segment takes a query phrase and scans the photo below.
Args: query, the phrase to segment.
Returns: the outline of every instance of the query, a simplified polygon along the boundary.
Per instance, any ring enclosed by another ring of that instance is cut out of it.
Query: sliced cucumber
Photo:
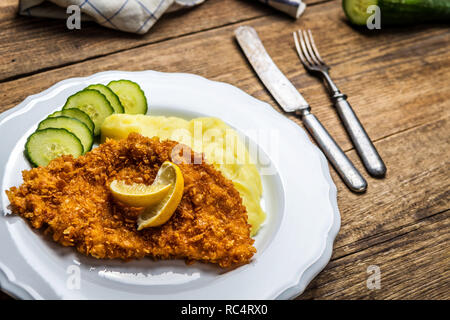
[[[129,80],[119,80],[115,81],[111,81],[108,86],[119,98],[124,108],[126,114],[146,114],[148,109],[146,96],[138,84]]]
[[[85,89],[91,89],[96,90],[103,94],[107,99],[110,103],[113,108],[115,113],[124,113],[124,108],[121,103],[117,95],[108,87],[102,84],[94,84],[89,86]]]
[[[40,122],[37,130],[41,130],[49,128],[62,128],[67,130],[72,133],[81,141],[83,148],[83,154],[91,150],[93,142],[93,134],[86,125],[82,122],[74,118],[70,118],[65,116],[60,116],[58,117],[54,117],[48,118]]]
[[[50,161],[62,155],[73,155],[75,158],[83,154],[83,147],[80,140],[76,136],[65,129],[59,128],[46,128],[48,129],[38,130],[31,135],[28,139],[25,146],[25,154],[34,166],[47,166]]]
[[[58,111],[55,112],[48,116],[49,117],[53,117],[64,116],[72,118],[74,118],[81,121],[93,132],[94,132],[94,124],[88,115],[84,112],[78,109],[72,108],[74,109],[69,109]]]
[[[63,110],[74,108],[79,109],[84,112],[90,117],[94,124],[94,135],[99,135],[101,126],[105,118],[112,114],[113,114],[114,110],[107,99],[103,94],[96,90],[89,89],[85,89],[78,92],[68,98],[65,105],[64,104]]]

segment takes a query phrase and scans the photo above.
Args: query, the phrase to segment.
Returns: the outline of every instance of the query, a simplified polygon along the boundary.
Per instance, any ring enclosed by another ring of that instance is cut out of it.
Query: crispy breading
[[[211,165],[205,163],[202,155],[194,154],[187,146],[188,158],[200,157],[202,164],[179,163],[185,182],[183,197],[177,209],[169,221],[162,226],[136,231],[136,218],[143,209],[128,207],[117,202],[113,198],[108,186],[115,179],[124,180],[128,183],[152,183],[161,164],[165,161],[179,162],[180,156],[172,152],[178,143],[170,140],[161,141],[157,138],[145,138],[138,134],[130,134],[128,138],[120,141],[108,140],[97,148],[76,159],[70,156],[63,156],[51,161],[47,167],[41,167],[23,172],[23,184],[6,191],[14,212],[26,218],[34,228],[42,228],[57,242],[67,246],[74,246],[82,253],[96,258],[121,259],[126,260],[148,256],[159,259],[183,258],[189,261],[199,260],[205,262],[217,263],[223,268],[248,263],[256,250],[252,245],[254,241],[250,236],[250,226],[247,222],[247,214],[239,194],[230,181]]]

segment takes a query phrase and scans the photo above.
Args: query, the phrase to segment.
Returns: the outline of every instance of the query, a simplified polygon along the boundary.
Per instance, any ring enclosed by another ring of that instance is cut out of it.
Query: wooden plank
[[[261,3],[251,1],[231,0],[209,0],[194,9],[165,14],[147,34],[142,36],[120,32],[104,28],[94,23],[82,23],[82,30],[69,31],[66,27],[64,20],[42,19],[17,16],[18,0],[5,0],[0,3],[0,38],[3,42],[0,46],[0,80],[10,79],[40,71],[128,49],[188,34],[195,33],[242,21],[246,21],[269,14],[276,14],[276,11]],[[307,0],[308,6],[321,1],[319,0]],[[292,20],[289,16],[282,15],[285,20]]]
[[[0,38],[3,42],[0,46],[0,80],[17,78],[21,75],[28,75],[32,73],[93,58],[163,40],[231,24],[241,21],[246,21],[269,14],[276,14],[275,10],[270,8],[266,5],[255,1],[227,0],[208,0],[203,4],[190,10],[185,10],[164,15],[146,35],[137,35],[106,29],[94,23],[82,23],[82,29],[70,31],[66,28],[64,20],[42,19],[17,16],[18,0],[6,0],[0,4]],[[307,0],[308,5],[313,5],[321,0]],[[286,15],[279,13],[285,20],[294,20]]]
[[[437,299],[448,300],[450,296],[449,288],[450,284],[450,210],[424,219],[415,224],[407,226],[389,233],[389,239],[383,241],[366,249],[330,262],[324,271],[312,281],[300,299]],[[367,285],[368,277],[374,274],[368,270],[369,266],[378,266],[380,273],[380,288],[369,289]]]
[[[2,0],[0,3],[0,22],[2,22],[6,20],[11,20],[15,18],[18,9],[18,0]]]
[[[266,6],[250,1],[226,0],[209,0],[194,9],[164,15],[147,34],[143,35],[130,34],[101,27],[92,22],[82,23],[81,30],[68,30],[64,20],[44,19],[25,17],[10,14],[17,9],[17,1],[9,0],[0,7],[4,9],[0,17],[0,38],[2,42],[0,49],[0,80],[51,68],[56,66],[68,64],[146,44],[156,42],[190,33],[194,33],[213,28],[266,15],[273,11]]]
[[[332,259],[325,269],[310,285],[301,299],[317,299],[396,299],[400,298],[417,299],[446,299],[450,297],[449,287],[450,244],[449,240],[450,214],[450,183],[448,176],[450,169],[450,117],[388,137],[376,143],[377,147],[382,147],[386,152],[386,162],[390,170],[385,180],[368,179],[370,187],[366,195],[354,195],[346,189],[333,171],[333,176],[338,188],[338,201],[341,214],[341,229],[336,239]],[[366,285],[368,275],[366,270],[369,265],[378,265],[382,273],[382,284],[380,290],[369,290]],[[355,152],[350,150],[349,155],[352,159],[356,158]]]
[[[388,168],[387,176],[383,179],[368,178],[369,188],[365,194],[359,195],[350,192],[342,183],[333,170],[332,175],[338,189],[338,202],[341,214],[341,229],[338,235],[334,249],[333,258],[339,258],[369,247],[384,239],[383,235],[391,231],[421,220],[450,208],[450,180],[448,179],[450,170],[450,118],[446,118],[396,134],[381,140],[375,144],[377,148],[384,150],[384,159]],[[352,160],[357,163],[357,156],[354,150],[347,153]],[[358,163],[360,170],[364,170]]]

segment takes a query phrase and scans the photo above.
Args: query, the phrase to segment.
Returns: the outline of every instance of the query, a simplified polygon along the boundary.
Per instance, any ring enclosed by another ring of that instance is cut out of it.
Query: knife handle
[[[384,177],[386,172],[386,167],[384,163],[356,115],[347,100],[345,95],[342,94],[334,98],[336,109],[349,135],[369,174],[375,177]]]
[[[308,111],[304,111],[301,116],[304,124],[307,129],[333,166],[341,177],[345,184],[354,192],[364,192],[367,187],[367,182],[349,159],[316,117]]]

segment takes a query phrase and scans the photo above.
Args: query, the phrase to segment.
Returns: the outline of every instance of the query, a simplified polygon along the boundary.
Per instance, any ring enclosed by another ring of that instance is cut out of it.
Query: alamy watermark
[[[375,5],[371,5],[367,7],[366,12],[367,13],[372,14],[367,18],[366,23],[367,28],[371,30],[376,29],[381,29],[381,11],[379,6]]]
[[[66,21],[66,25],[69,30],[73,30],[75,29],[77,30],[81,29],[81,10],[79,6],[77,5],[71,5],[67,7],[66,13],[69,14],[69,15]]]
[[[66,270],[66,274],[68,275],[66,281],[66,285],[67,289],[72,290],[80,290],[81,286],[81,271],[79,266],[74,264],[73,265],[69,265]]]
[[[375,265],[369,265],[367,268],[367,274],[369,275],[366,282],[367,288],[370,290],[379,290],[381,287],[381,271],[379,266]]]

